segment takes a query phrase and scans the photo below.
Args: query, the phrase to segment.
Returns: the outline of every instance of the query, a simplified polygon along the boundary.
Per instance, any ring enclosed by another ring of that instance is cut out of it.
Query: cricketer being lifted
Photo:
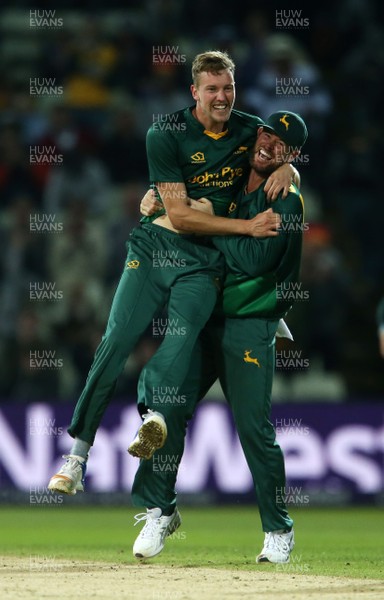
[[[263,122],[257,117],[232,110],[235,97],[234,62],[224,53],[214,51],[198,55],[193,62],[191,91],[196,104],[169,116],[170,127],[160,127],[155,122],[147,134],[147,149],[150,178],[158,186],[167,214],[143,220],[131,233],[127,244],[128,256],[113,301],[105,333],[98,347],[83,390],[76,405],[68,432],[75,439],[64,464],[52,477],[48,486],[50,490],[72,494],[83,490],[86,462],[100,422],[112,396],[118,378],[130,353],[157,313],[167,304],[168,318],[176,322],[186,335],[164,340],[151,362],[151,372],[142,385],[150,405],[154,387],[181,386],[188,372],[191,354],[199,334],[213,310],[224,273],[223,255],[213,244],[208,235],[245,235],[251,237],[275,236],[279,217],[269,209],[251,219],[228,219],[226,215],[248,172],[247,152],[254,142],[257,125]],[[287,193],[293,176],[297,176],[297,170],[284,163],[267,181],[267,191],[273,199],[282,190]],[[151,433],[151,451],[165,442],[166,426],[158,415],[148,412],[144,416],[147,434]],[[154,258],[178,255],[180,268],[154,269]],[[206,195],[213,203],[214,215],[197,209],[206,206],[196,199]]]

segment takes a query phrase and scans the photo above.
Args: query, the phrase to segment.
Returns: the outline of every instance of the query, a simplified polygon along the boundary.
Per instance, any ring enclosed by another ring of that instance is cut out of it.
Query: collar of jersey
[[[203,133],[209,137],[214,138],[212,139],[217,140],[227,135],[228,135],[228,129],[224,131],[219,133],[215,133],[205,129]]]
[[[211,132],[205,129],[203,125],[192,115],[192,111],[196,106],[191,106],[186,109],[186,118],[193,126],[198,128],[202,133],[215,140],[217,140],[230,134],[228,129],[220,133]]]

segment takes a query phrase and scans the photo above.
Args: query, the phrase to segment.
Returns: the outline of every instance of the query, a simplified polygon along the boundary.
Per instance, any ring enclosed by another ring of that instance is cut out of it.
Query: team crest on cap
[[[285,114],[278,120],[282,123],[283,123],[286,129],[287,132],[289,127],[289,122],[287,120],[288,116],[289,115]]]

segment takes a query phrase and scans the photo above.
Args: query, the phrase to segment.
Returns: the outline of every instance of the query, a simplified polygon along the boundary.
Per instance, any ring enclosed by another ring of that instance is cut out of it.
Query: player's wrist
[[[240,219],[234,219],[230,221],[233,225],[232,233],[234,234],[241,235],[251,235],[251,226],[249,221],[248,220]]]

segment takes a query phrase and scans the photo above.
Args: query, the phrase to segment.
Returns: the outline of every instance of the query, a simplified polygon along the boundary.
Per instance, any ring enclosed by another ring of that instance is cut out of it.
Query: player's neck
[[[245,189],[245,193],[248,194],[254,191],[259,188],[262,183],[266,180],[266,177],[258,174],[253,168],[250,172],[247,184]]]
[[[221,133],[227,129],[227,122],[218,122],[214,121],[210,118],[197,107],[192,110],[192,115],[204,126],[207,131],[218,134]]]

